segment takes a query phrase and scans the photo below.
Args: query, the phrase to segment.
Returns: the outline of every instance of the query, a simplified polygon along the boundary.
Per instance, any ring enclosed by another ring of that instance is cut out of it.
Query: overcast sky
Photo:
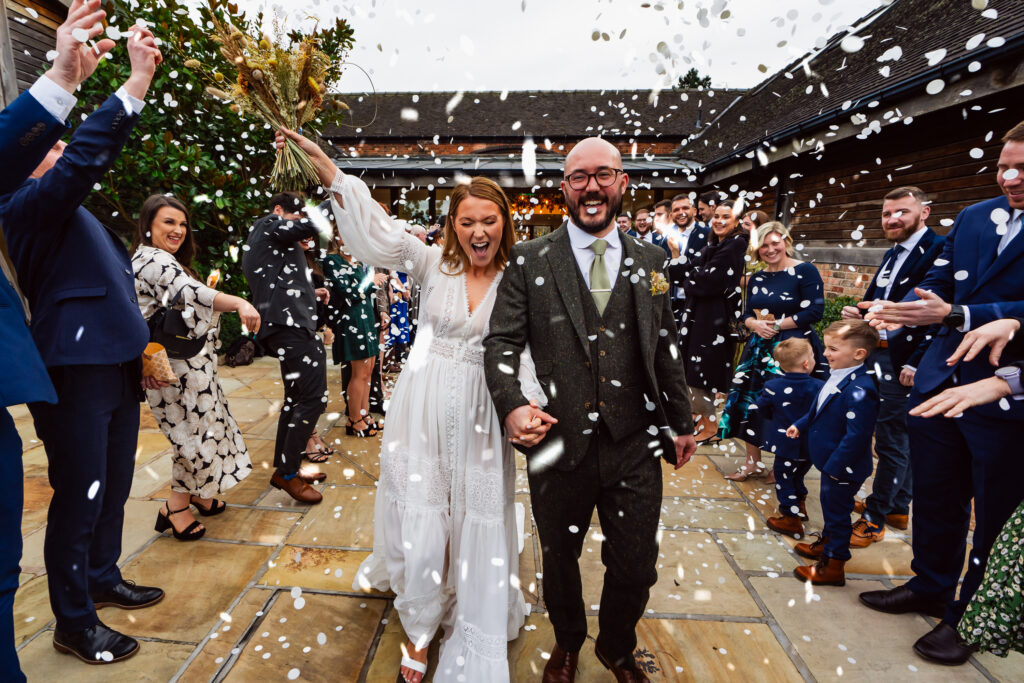
[[[750,87],[853,22],[886,0],[285,0],[240,0],[243,8],[276,7],[289,17],[289,24],[309,25],[311,16],[348,18],[355,31],[356,45],[348,59],[368,72],[377,91],[394,91],[654,88],[695,66],[719,87]],[[346,92],[368,90],[368,79],[357,69],[348,69],[337,89]]]

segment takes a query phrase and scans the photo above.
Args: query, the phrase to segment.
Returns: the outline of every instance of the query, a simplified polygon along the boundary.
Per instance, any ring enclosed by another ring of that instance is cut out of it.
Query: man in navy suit
[[[22,444],[7,407],[27,402],[56,402],[57,396],[32,338],[28,324],[29,314],[18,288],[16,276],[0,226],[0,332],[0,422],[0,481],[4,482],[5,494],[0,502],[0,671],[4,672],[4,680],[24,681],[16,653],[13,624],[13,602],[19,583],[19,563],[22,551],[21,524],[23,497]],[[0,156],[5,162],[0,168],[0,195],[22,184],[66,129],[66,119],[76,100],[73,94],[79,84],[91,75],[100,57],[113,46],[113,41],[101,40],[95,50],[80,50],[81,43],[73,38],[72,31],[81,28],[93,39],[103,31],[99,23],[105,15],[98,0],[77,0],[70,6],[66,21],[57,30],[56,57],[51,69],[0,113]]]
[[[679,194],[672,198],[670,206],[670,215],[671,225],[666,229],[667,237],[666,243],[671,261],[669,276],[672,285],[671,298],[673,311],[678,329],[683,327],[683,315],[685,311],[685,293],[684,284],[689,278],[690,269],[688,266],[708,243],[711,229],[696,222],[697,210],[688,194]]]
[[[868,367],[875,371],[881,399],[875,435],[875,450],[878,460],[871,496],[855,508],[863,517],[854,524],[851,547],[865,547],[884,538],[886,523],[900,530],[907,530],[912,492],[908,436],[906,424],[907,402],[917,365],[934,330],[926,325],[889,333],[881,329],[879,348],[868,360]],[[925,226],[930,214],[929,198],[919,187],[898,187],[884,196],[880,221],[885,237],[894,245],[886,253],[865,294],[864,300],[902,300],[920,283],[941,253],[946,239]],[[846,306],[842,312],[843,319],[862,319],[864,311],[855,306]]]
[[[670,253],[667,245],[665,236],[654,229],[654,224],[648,209],[640,209],[636,212],[635,223],[635,229],[629,229],[625,230],[626,234],[663,248],[668,255]],[[624,217],[628,220],[628,216],[619,216],[619,220]]]
[[[817,561],[815,565],[798,567],[794,572],[797,579],[817,585],[845,585],[845,562],[850,559],[849,541],[852,531],[850,517],[854,507],[854,495],[872,471],[871,444],[879,402],[875,380],[864,363],[879,341],[877,332],[864,320],[840,320],[824,330],[825,354],[830,366],[830,374],[808,412],[785,432],[791,438],[801,438],[813,464],[821,472],[820,499],[824,520],[822,537],[814,543],[799,543],[793,548],[798,554]]]
[[[116,661],[135,654],[139,642],[102,625],[95,610],[106,605],[132,609],[151,605],[163,598],[163,591],[124,582],[118,569],[125,502],[130,492],[138,433],[141,368],[139,358],[150,336],[138,308],[131,265],[122,241],[80,205],[117,157],[139,117],[144,98],[161,55],[150,30],[135,25],[127,45],[132,71],[125,84],[78,127],[68,144],[55,143],[29,179],[0,198],[0,217],[12,260],[32,312],[31,333],[56,391],[56,404],[37,400],[29,404],[37,433],[45,444],[52,493],[44,549],[51,605],[56,618],[54,647],[93,663]],[[63,49],[80,56],[90,49],[72,37]]]
[[[1015,475],[1024,401],[1005,400],[965,410],[960,418],[908,416],[914,495],[913,545],[915,577],[905,585],[889,591],[874,591],[861,594],[861,601],[875,610],[892,613],[921,612],[943,618],[937,627],[916,641],[914,649],[921,657],[947,664],[963,664],[974,651],[955,632],[964,608],[979,585],[994,538],[1024,497],[1024,491]],[[901,303],[863,304],[876,325],[891,331],[903,326],[942,324],[918,366],[909,403],[912,408],[955,384],[963,385],[992,377],[992,368],[986,355],[948,363],[968,331],[998,319],[1024,316],[1024,273],[1019,266],[1024,250],[1021,226],[1024,207],[1024,126],[1021,122],[1006,135],[997,168],[997,181],[1004,195],[967,207],[957,217],[941,256],[918,288]],[[972,548],[957,601],[953,601],[962,569],[973,499],[975,523]],[[1022,360],[1007,349],[1003,362]]]

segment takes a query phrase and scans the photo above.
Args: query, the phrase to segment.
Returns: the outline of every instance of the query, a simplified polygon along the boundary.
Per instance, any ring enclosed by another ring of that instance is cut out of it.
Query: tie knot
[[[607,241],[600,239],[596,239],[590,246],[591,250],[598,256],[603,256],[606,250],[608,245]]]

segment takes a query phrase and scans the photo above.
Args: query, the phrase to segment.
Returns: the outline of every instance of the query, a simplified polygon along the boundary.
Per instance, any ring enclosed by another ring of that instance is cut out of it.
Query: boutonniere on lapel
[[[669,284],[664,274],[656,271],[652,271],[650,278],[651,285],[650,289],[652,297],[664,294],[669,290]]]

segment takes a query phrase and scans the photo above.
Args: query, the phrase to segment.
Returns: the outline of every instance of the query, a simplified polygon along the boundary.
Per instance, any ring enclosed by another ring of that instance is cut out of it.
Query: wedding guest
[[[653,217],[654,229],[660,232],[671,226],[672,221],[670,216],[672,203],[672,199],[664,199],[655,203],[653,210]]]
[[[28,314],[0,227],[0,327],[4,332],[4,351],[0,356],[0,480],[5,482],[4,496],[0,502],[0,669],[14,683],[26,681],[16,655],[13,616],[14,597],[19,584],[22,543],[21,526],[23,498],[22,442],[7,407],[24,403],[41,402],[54,403],[57,397],[43,361],[33,342]],[[68,117],[77,100],[74,93],[79,85],[91,75],[99,59],[111,49],[113,41],[105,39],[97,42],[95,51],[86,48],[71,34],[83,29],[90,40],[100,35],[105,14],[98,0],[73,0],[66,19],[56,30],[56,56],[50,69],[0,112],[0,158],[5,159],[0,174],[0,194],[4,194],[22,184],[66,130]]]
[[[444,620],[446,631],[433,681],[508,681],[510,677],[505,641],[515,638],[529,610],[514,578],[518,573],[518,542],[514,509],[514,458],[487,390],[482,347],[496,288],[516,238],[510,204],[497,182],[478,176],[452,190],[444,248],[428,247],[395,224],[372,199],[369,189],[361,179],[342,173],[319,146],[294,132],[283,130],[277,135],[279,147],[287,134],[308,153],[335,202],[334,212],[346,249],[365,264],[404,269],[424,287],[419,336],[391,397],[388,422],[382,435],[381,476],[375,505],[374,552],[360,566],[353,589],[395,590],[394,605],[409,640],[403,649],[399,680],[420,683],[426,671],[427,647]],[[523,371],[535,402],[545,401],[532,372]],[[546,430],[540,428],[523,443],[538,443]],[[551,418],[535,408],[537,422]],[[527,352],[524,367],[533,367]]]
[[[741,228],[749,234],[753,239],[756,229],[770,220],[768,214],[762,210],[754,209],[750,209],[744,213],[741,222]]]
[[[378,431],[370,413],[369,396],[373,368],[380,350],[376,314],[374,308],[375,284],[372,270],[354,259],[337,234],[330,244],[324,264],[329,284],[332,290],[329,324],[334,330],[335,341],[332,347],[333,359],[336,364],[346,363],[351,370],[346,385],[347,435],[359,437],[375,436]]]
[[[136,25],[126,47],[132,68],[125,83],[78,126],[67,145],[57,142],[27,180],[0,198],[0,220],[11,258],[32,313],[31,332],[57,393],[55,405],[43,400],[29,404],[37,433],[45,447],[53,496],[50,502],[44,547],[50,601],[56,620],[54,648],[94,664],[123,660],[139,651],[139,642],[100,623],[96,610],[106,606],[134,609],[154,604],[163,598],[163,590],[125,582],[118,568],[125,506],[131,488],[138,437],[141,393],[141,355],[150,334],[138,309],[129,256],[121,241],[81,204],[119,156],[145,105],[144,99],[162,57],[151,30]],[[60,36],[78,74],[96,64],[81,48],[79,26],[70,37],[66,26]],[[75,4],[72,15],[99,20],[95,3]]]
[[[259,219],[251,229],[242,260],[244,273],[261,319],[257,339],[271,356],[279,358],[285,394],[275,441],[274,470],[270,480],[271,485],[284,491],[299,502],[314,504],[321,502],[323,496],[310,485],[312,478],[300,470],[304,449],[327,402],[326,351],[315,333],[320,325],[317,315],[317,300],[329,303],[329,291],[313,287],[301,241],[317,235],[315,224],[303,216],[304,203],[301,194],[283,191],[270,199],[271,213]]]
[[[695,221],[696,211],[689,194],[678,194],[672,200],[668,200],[672,224],[665,231],[667,237],[666,242],[672,262],[668,272],[671,283],[670,297],[677,328],[681,330],[685,328],[683,317],[686,307],[686,283],[689,278],[690,267],[704,247],[708,244],[711,230]]]
[[[698,199],[697,208],[697,212],[699,220],[702,224],[706,224],[710,222],[714,214],[714,209],[718,202],[718,193],[714,191],[708,191],[701,194]]]
[[[807,520],[806,501],[808,491],[804,483],[804,477],[812,464],[805,449],[801,447],[801,443],[785,436],[786,429],[809,411],[824,383],[810,376],[815,364],[813,347],[804,339],[790,338],[779,343],[772,353],[783,375],[769,379],[757,401],[757,408],[763,423],[763,442],[761,448],[774,454],[773,468],[779,516],[766,518],[766,524],[770,529],[795,538],[803,537],[803,521]]]
[[[492,313],[485,355],[487,383],[511,439],[533,437],[535,410],[515,379],[519,356],[526,348],[535,349],[537,375],[551,399],[547,409],[557,420],[541,445],[523,448],[543,563],[544,599],[556,640],[542,674],[545,683],[575,680],[581,649],[588,640],[588,622],[579,562],[595,509],[601,522],[603,576],[594,653],[618,681],[649,681],[634,656],[638,626],[659,573],[658,528],[662,505],[663,459],[678,470],[689,461],[696,447],[682,359],[678,350],[662,250],[619,232],[613,222],[629,180],[616,147],[599,137],[579,141],[566,156],[561,188],[569,216],[565,224],[545,237],[515,245]]]
[[[663,248],[668,254],[669,252],[665,235],[659,230],[654,229],[654,225],[647,213],[647,219],[643,220],[639,219],[641,215],[638,211],[635,225],[635,229],[628,229],[624,232],[634,237]]]
[[[821,472],[820,501],[824,518],[822,537],[813,543],[799,543],[793,548],[799,555],[816,561],[814,565],[797,567],[794,573],[799,580],[817,585],[845,586],[845,564],[850,558],[851,517],[855,494],[872,471],[872,440],[879,399],[874,377],[867,370],[865,362],[878,344],[878,332],[864,320],[840,320],[825,329],[825,352],[831,372],[810,410],[787,429],[786,435],[792,439],[801,438],[813,464]]]
[[[957,417],[907,417],[914,493],[912,580],[890,591],[868,591],[859,597],[870,608],[889,613],[924,612],[943,620],[915,643],[914,650],[923,658],[954,666],[967,662],[973,651],[956,632],[956,626],[978,586],[994,540],[1024,497],[1018,477],[1007,475],[1019,469],[1017,453],[1024,402],[1010,400],[970,408]],[[918,287],[901,302],[882,301],[862,304],[872,322],[891,332],[906,326],[942,325],[918,364],[908,405],[912,409],[955,384],[964,385],[991,378],[992,367],[984,357],[949,362],[966,332],[997,319],[1024,316],[1024,273],[1019,266],[1024,250],[1021,225],[1024,207],[1024,121],[1003,136],[1003,145],[996,167],[996,181],[1003,195],[968,207],[959,214],[945,242],[943,252]],[[975,525],[968,561],[964,562],[972,510]]]
[[[326,289],[326,279],[318,258],[320,251],[316,244],[316,240],[311,237],[301,241],[307,266],[314,291]],[[329,456],[334,454],[336,450],[324,443],[315,425],[306,445],[306,449],[302,454],[305,459],[315,464],[321,464],[329,461]],[[317,325],[316,334],[317,338],[325,348],[333,344],[334,338],[334,333],[327,324],[328,316],[328,305],[323,299],[317,298],[316,317]],[[324,370],[326,383],[326,364]],[[321,207],[316,207],[319,212]]]
[[[755,407],[766,380],[781,373],[771,354],[779,341],[795,337],[806,339],[815,350],[816,366],[814,375],[822,379],[826,374],[823,368],[821,345],[813,326],[824,315],[824,285],[818,270],[811,264],[792,258],[793,244],[789,230],[780,222],[774,221],[759,227],[750,248],[752,259],[765,263],[765,269],[750,275],[747,284],[743,323],[752,333],[740,357],[719,425],[719,439],[738,438],[746,443],[746,463],[735,472],[725,476],[728,480],[743,481],[750,477],[767,477],[767,483],[774,483],[774,477],[767,473],[761,459],[760,446],[763,440],[761,419]]]
[[[728,391],[731,380],[737,334],[735,330],[740,314],[741,291],[739,285],[749,244],[748,235],[739,229],[739,222],[731,202],[724,202],[716,207],[711,226],[713,231],[708,243],[692,261],[670,265],[669,273],[673,280],[682,281],[685,292],[685,310],[682,318],[684,327],[679,331],[679,345],[686,370],[686,380],[691,394],[691,408],[695,416],[696,439],[699,443],[712,437],[718,432],[715,400],[718,393]],[[685,274],[675,275],[675,270],[686,270]]]
[[[879,347],[868,361],[869,367],[875,368],[881,398],[875,437],[877,464],[871,493],[864,502],[858,501],[854,509],[863,516],[854,524],[851,547],[866,547],[884,538],[886,524],[901,530],[908,529],[912,489],[906,416],[908,399],[916,367],[930,338],[937,330],[925,325],[891,334],[881,329]],[[886,194],[882,202],[881,221],[884,236],[894,245],[886,253],[865,294],[864,301],[902,299],[920,283],[941,253],[945,239],[928,228],[926,223],[930,213],[930,202],[926,194],[918,187],[899,187]],[[856,306],[846,306],[842,312],[842,319],[861,319],[864,313]]]
[[[223,513],[227,505],[216,498],[247,477],[253,468],[241,433],[229,409],[218,377],[216,345],[220,314],[235,311],[249,330],[257,333],[261,322],[255,308],[243,299],[211,289],[197,279],[192,262],[197,249],[187,206],[174,197],[153,194],[142,204],[134,238],[132,263],[139,309],[146,320],[175,301],[172,307],[185,311],[183,318],[192,337],[207,340],[199,354],[187,359],[170,359],[170,367],[179,382],[167,384],[147,377],[142,381],[153,416],[173,447],[170,494],[156,521],[156,531],[171,529],[176,540],[195,541],[205,534],[205,527],[193,518],[190,508],[193,504],[203,517]]]
[[[632,222],[630,218],[627,214],[620,214],[616,219],[616,223],[620,231],[624,232],[628,232],[631,230],[631,226]]]

